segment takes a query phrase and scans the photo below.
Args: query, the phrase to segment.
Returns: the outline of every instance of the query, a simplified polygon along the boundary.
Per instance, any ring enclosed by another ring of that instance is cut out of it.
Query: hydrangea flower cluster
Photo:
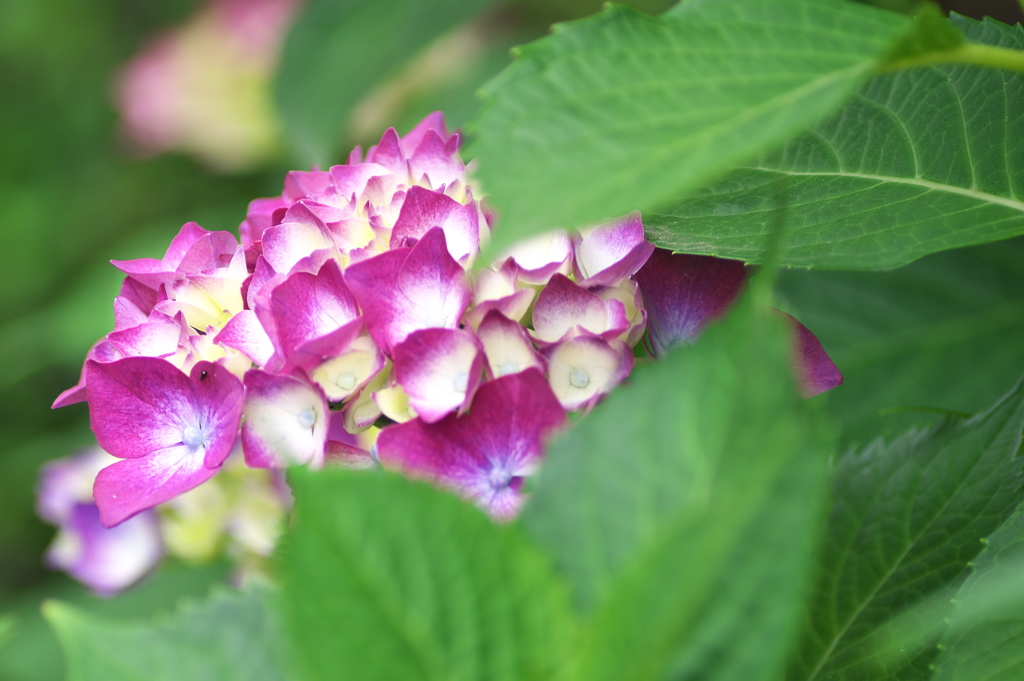
[[[437,482],[476,502],[498,520],[514,517],[522,501],[521,483],[539,464],[546,439],[567,422],[567,412],[587,410],[631,373],[635,348],[649,325],[650,351],[657,356],[673,344],[691,342],[707,322],[722,314],[742,291],[747,275],[742,263],[658,251],[645,239],[639,213],[577,232],[556,231],[520,244],[486,268],[471,268],[495,221],[467,181],[466,168],[458,155],[459,135],[447,132],[442,115],[435,112],[402,138],[391,128],[364,156],[358,147],[343,166],[288,174],[281,196],[252,201],[238,239],[186,223],[162,257],[113,263],[127,275],[114,304],[116,328],[90,350],[79,383],[56,399],[55,407],[88,399],[93,430],[103,450],[120,460],[98,471],[93,490],[100,520],[109,528],[208,482],[222,467],[238,441],[248,468],[267,469],[334,463],[359,468],[379,464]],[[842,380],[814,337],[803,329],[795,353],[806,393],[814,394]]]

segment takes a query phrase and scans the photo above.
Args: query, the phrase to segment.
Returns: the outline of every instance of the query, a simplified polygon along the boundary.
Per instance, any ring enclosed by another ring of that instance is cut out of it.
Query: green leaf
[[[932,252],[1011,237],[1024,232],[1024,130],[1024,75],[980,66],[938,65],[875,76],[849,105],[782,149],[739,169],[695,196],[643,216],[649,238],[663,248],[760,262],[776,225],[772,212],[782,195],[787,204],[785,241],[781,264],[804,267],[876,270],[894,268]],[[960,17],[955,21],[972,41],[1024,50],[1024,27],[1011,27],[990,20],[980,22]]]
[[[4,644],[10,636],[16,624],[16,618],[12,615],[4,615],[0,617],[0,647]]]
[[[862,450],[849,452],[838,461],[833,492],[834,504],[825,529],[817,580],[802,641],[788,677],[791,681],[844,680],[871,678],[925,678],[934,650],[928,650],[894,667],[879,651],[887,637],[886,628],[900,612],[955,583],[982,547],[981,540],[998,527],[1024,498],[1024,461],[1018,455],[1024,423],[1024,380],[986,413],[965,421],[950,421],[930,431],[912,430],[889,443],[879,439]]]
[[[555,227],[574,227],[665,204],[697,188],[761,152],[781,145],[841,105],[900,44],[905,50],[918,25],[904,16],[840,0],[688,0],[656,19],[616,5],[591,18],[558,26],[554,35],[520,48],[517,60],[484,89],[484,106],[469,130],[474,139],[466,156],[479,159],[479,178],[502,217],[490,249],[493,254],[524,236]]]
[[[326,470],[313,474],[300,472],[289,477],[296,495],[295,527],[282,554],[290,583],[282,595],[293,644],[309,680],[347,678],[362,681],[405,679],[472,681],[477,679],[522,680],[548,678],[567,648],[571,625],[567,599],[545,558],[527,543],[517,527],[495,524],[476,508],[448,493],[395,475]]]
[[[1021,264],[1024,260],[1024,239],[1014,240],[932,255],[899,270],[882,273],[791,271],[782,274],[779,288],[791,311],[815,333],[845,376],[845,384],[829,392],[828,407],[844,423],[844,441],[866,443],[883,431],[897,434],[918,423],[935,423],[941,418],[920,408],[972,413],[984,410],[1003,393],[1010,378],[1024,371],[1024,289],[1021,278]]]
[[[578,603],[594,614],[577,662],[576,679],[662,679],[671,668],[674,678],[755,680],[777,677],[797,624],[812,561],[827,452],[822,429],[795,394],[786,340],[773,315],[754,316],[746,303],[723,324],[712,327],[693,348],[677,349],[655,365],[637,369],[628,385],[618,390],[553,446],[522,518],[527,529],[552,554],[573,585]]]
[[[431,41],[461,23],[488,4],[491,0],[311,0],[291,30],[285,44],[275,83],[275,98],[284,119],[286,134],[297,155],[304,162],[329,166],[350,112],[358,101]]]
[[[973,681],[980,678],[989,681],[1018,681],[1024,677],[1024,505],[989,538],[986,547],[975,562],[973,572],[959,592],[950,622],[951,631],[937,660],[934,681]]]
[[[44,604],[44,615],[56,632],[64,649],[68,665],[68,681],[200,681],[208,679],[212,681],[280,681],[286,677],[280,634],[262,596],[257,593],[241,593],[220,589],[212,592],[206,600],[187,604],[170,616],[150,621],[126,621],[97,616],[63,602],[51,601]]]

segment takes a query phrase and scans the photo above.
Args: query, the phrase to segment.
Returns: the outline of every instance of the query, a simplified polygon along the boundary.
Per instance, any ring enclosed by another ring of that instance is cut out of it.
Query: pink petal
[[[581,334],[592,334],[611,339],[629,329],[629,321],[626,317],[624,305],[616,299],[602,300],[600,296],[577,285],[563,275],[555,274],[538,296],[532,317],[537,339],[544,343],[554,343]]]
[[[386,354],[390,355],[393,348],[415,330],[430,328],[456,328],[469,303],[470,294],[463,268],[449,255],[443,230],[434,227],[411,249],[396,249],[350,266],[346,271],[346,280],[362,311],[370,335]]]
[[[316,385],[296,377],[272,374],[254,369],[245,374],[245,419],[242,429],[242,445],[247,465],[256,468],[282,468],[294,464],[308,464],[314,467],[322,466],[329,427],[327,402],[323,391]]]
[[[105,364],[90,360],[85,366],[92,427],[102,449],[121,459],[169,455],[162,458],[163,465],[181,459],[181,467],[191,470],[193,458],[210,469],[218,467],[230,452],[236,438],[243,394],[241,382],[223,366],[208,362],[198,362],[188,377],[166,360],[146,357],[132,357]]]
[[[263,366],[269,362],[274,352],[273,344],[253,310],[243,310],[232,317],[213,340],[217,344],[237,349],[258,365]]]
[[[490,311],[484,318],[477,331],[478,337],[483,345],[492,377],[496,378],[520,372],[530,368],[535,368],[546,371],[546,361],[534,348],[524,328],[516,322],[509,319],[497,311]]]
[[[218,469],[204,466],[202,459],[183,444],[161,450],[145,457],[122,460],[103,469],[98,475],[94,487],[94,494],[104,527],[112,528],[139,513],[171,499],[200,485],[214,475]]]
[[[445,195],[419,186],[413,186],[409,190],[393,230],[390,243],[392,248],[413,244],[424,236],[431,228],[440,227],[444,231],[449,252],[453,259],[460,261],[473,256],[479,250],[480,236],[478,211],[475,201],[465,205]]]
[[[517,266],[519,279],[528,284],[546,284],[555,273],[567,275],[571,272],[573,251],[572,243],[567,233],[559,229],[548,233],[536,236],[519,243],[506,253],[507,257],[512,259]]]
[[[637,272],[649,258],[655,247],[645,240],[643,226],[639,212],[633,212],[621,219],[589,230],[574,239],[577,280],[582,286],[613,285]]]

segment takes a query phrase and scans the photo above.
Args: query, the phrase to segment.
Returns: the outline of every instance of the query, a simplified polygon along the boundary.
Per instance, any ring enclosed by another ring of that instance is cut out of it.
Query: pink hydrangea
[[[383,464],[436,480],[477,502],[497,518],[510,518],[519,506],[521,481],[540,463],[546,439],[566,422],[566,412],[589,409],[630,375],[635,347],[648,327],[656,353],[691,337],[730,304],[746,278],[741,263],[713,267],[662,253],[645,240],[639,213],[574,233],[554,232],[521,244],[485,267],[473,267],[495,219],[468,182],[457,135],[447,131],[442,115],[435,112],[402,137],[392,128],[365,155],[357,148],[344,165],[288,173],[281,196],[254,200],[240,228],[240,238],[186,224],[162,258],[114,263],[128,276],[115,303],[116,328],[91,349],[80,384],[59,397],[55,407],[88,398],[93,427],[106,451],[123,460],[101,471],[94,492],[104,523],[111,526],[198,485],[214,475],[239,437],[249,467],[370,465],[371,450]],[[816,362],[807,385],[834,384],[826,355],[801,336],[803,354]],[[487,442],[491,450],[481,451],[472,442]]]

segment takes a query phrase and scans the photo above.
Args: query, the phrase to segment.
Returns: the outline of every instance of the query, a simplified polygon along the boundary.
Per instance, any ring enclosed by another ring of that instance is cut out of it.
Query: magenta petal
[[[537,339],[543,343],[554,343],[583,333],[601,336],[609,340],[629,329],[629,324],[622,301],[614,299],[604,300],[597,294],[579,286],[563,275],[555,274],[538,296],[533,313],[533,323]]]
[[[453,136],[448,133],[443,113],[438,110],[429,114],[416,125],[410,132],[403,136],[401,140],[403,148],[409,151],[412,151],[418,148],[430,134],[436,135],[442,139],[446,145]]]
[[[382,165],[390,171],[402,177],[406,176],[408,172],[407,163],[398,134],[394,128],[388,128],[377,145],[370,148],[367,153],[366,162]]]
[[[786,313],[778,311],[786,317],[795,332],[793,343],[793,355],[802,394],[806,397],[811,397],[841,385],[844,379],[839,369],[828,355],[815,335],[798,320]]]
[[[479,249],[480,235],[478,211],[475,202],[465,205],[443,194],[418,186],[413,186],[408,192],[393,230],[390,243],[392,248],[400,247],[419,240],[433,227],[441,227],[444,232],[449,253],[456,261],[474,255]]]
[[[184,445],[165,449],[148,456],[119,461],[99,472],[94,485],[94,494],[103,525],[112,528],[138,513],[174,498],[198,486],[217,473],[218,468],[207,468],[199,458]]]
[[[254,244],[262,239],[262,235],[265,230],[279,223],[290,203],[282,197],[273,197],[255,199],[249,204],[245,221],[239,227],[242,245],[247,249],[251,248]]]
[[[391,426],[382,431],[377,442],[378,457],[384,465],[399,468],[414,476],[433,480],[476,502],[496,518],[507,519],[516,514],[522,501],[520,490],[523,477],[532,473],[541,457],[546,439],[567,422],[565,414],[540,371],[532,369],[484,383],[478,390],[469,413],[460,417],[450,415],[436,424],[428,424],[419,419]]]
[[[746,284],[747,274],[742,262],[697,255],[675,254],[663,249],[656,249],[647,262],[634,277],[640,286],[647,314],[647,325],[654,355],[662,354],[675,344],[693,342],[708,323],[722,316],[739,296]]]
[[[296,273],[289,276],[271,292],[270,299],[271,310],[274,315],[281,343],[285,353],[303,342],[326,335],[355,320],[360,315],[357,304],[344,281],[336,260],[328,260],[315,275],[307,273]]]
[[[284,198],[292,202],[297,201],[311,195],[317,194],[324,191],[329,185],[331,181],[330,172],[317,170],[310,171],[291,171],[286,174],[284,185]]]
[[[115,331],[136,326],[147,321],[150,314],[153,310],[158,301],[157,291],[143,285],[127,276],[123,281],[119,295],[115,298],[114,307]]]
[[[86,369],[90,361],[105,363],[113,362],[125,356],[104,338],[100,340],[89,350],[82,368],[78,384],[62,392],[50,407],[55,409],[87,400],[86,377]]]
[[[363,313],[368,331],[376,344],[389,356],[394,347],[415,330],[430,328],[456,328],[469,303],[470,293],[464,269],[448,254],[444,232],[439,228],[433,228],[411,249],[396,249],[350,266],[345,273],[346,280]]]
[[[220,465],[230,452],[236,438],[243,394],[242,383],[223,366],[205,361],[196,363],[189,377],[165,360],[145,357],[133,357],[106,364],[91,361],[87,362],[86,373],[92,427],[101,447],[118,458],[160,457],[161,462],[153,466],[169,465],[180,458],[182,468],[192,470],[194,462],[212,469]]]
[[[415,148],[409,159],[409,163],[413,179],[418,181],[425,176],[430,185],[435,188],[451,185],[454,181],[465,181],[465,167],[457,155],[453,153],[442,137],[433,131],[428,131],[418,146],[410,147],[408,136],[402,140],[406,149]]]
[[[591,229],[584,235],[574,239],[577,281],[584,286],[613,285],[637,272],[649,258],[655,247],[645,240],[643,227],[639,212],[634,212],[619,220]]]
[[[448,414],[469,404],[481,380],[484,366],[483,346],[473,334],[457,329],[426,329],[413,332],[394,349],[394,368],[396,380],[408,395],[412,407],[425,422],[434,423]]]
[[[216,344],[237,349],[258,365],[263,366],[267,364],[274,353],[273,344],[253,310],[242,310],[231,318],[213,340]]]
[[[315,467],[322,465],[330,424],[327,400],[320,387],[298,377],[271,374],[260,370],[250,370],[245,377],[245,421],[242,428],[242,444],[247,466],[258,468],[281,468],[293,464],[309,464]]]
[[[160,313],[154,313],[149,321],[134,327],[112,332],[106,336],[111,345],[125,356],[165,357],[175,354],[178,348],[179,340],[182,334],[182,322],[180,317],[176,320]]]

